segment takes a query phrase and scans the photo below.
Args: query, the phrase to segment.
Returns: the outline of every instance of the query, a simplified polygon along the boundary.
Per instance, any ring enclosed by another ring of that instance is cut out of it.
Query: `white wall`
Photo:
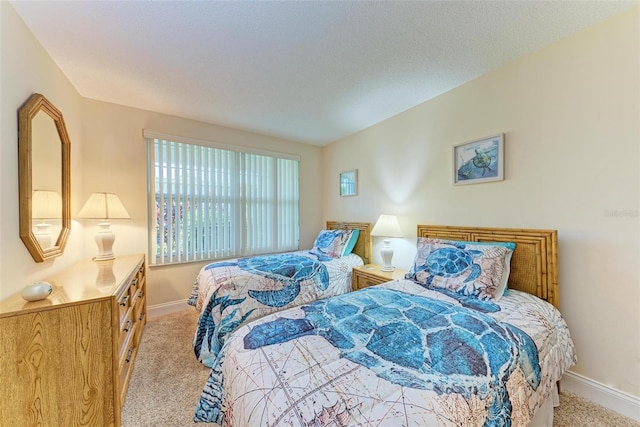
[[[568,323],[577,347],[579,361],[572,371],[635,397],[640,397],[640,304],[639,245],[640,83],[640,7],[586,30],[356,134],[324,148],[324,217],[374,221],[380,213],[397,213],[407,238],[395,241],[394,264],[408,269],[415,252],[416,223],[433,224],[557,229],[559,234],[559,274],[561,310]],[[452,145],[502,132],[506,135],[506,181],[462,186],[452,186]],[[355,168],[359,169],[360,193],[357,197],[338,197],[338,173]],[[380,242],[374,238],[376,262]]]

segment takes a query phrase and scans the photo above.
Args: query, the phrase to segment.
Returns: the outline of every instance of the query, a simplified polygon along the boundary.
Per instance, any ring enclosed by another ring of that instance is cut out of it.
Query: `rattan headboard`
[[[356,229],[360,230],[359,236],[355,247],[352,252],[360,256],[363,260],[365,264],[370,264],[372,261],[372,247],[371,230],[372,226],[371,223],[353,222],[349,222],[327,221],[326,225],[327,229]]]
[[[486,242],[492,241],[499,242],[516,242],[516,247],[511,262],[511,271],[509,276],[508,287],[535,295],[559,308],[558,276],[557,263],[557,230],[521,229],[472,227],[417,225],[417,236],[455,240]]]

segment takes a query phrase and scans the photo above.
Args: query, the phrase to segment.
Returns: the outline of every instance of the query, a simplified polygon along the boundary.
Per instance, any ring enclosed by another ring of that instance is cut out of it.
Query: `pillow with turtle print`
[[[318,235],[310,252],[312,254],[318,256],[321,261],[331,258],[339,258],[345,255],[347,255],[353,233],[353,230],[341,229],[328,230],[324,229]]]
[[[481,299],[500,299],[504,292],[508,278],[510,259],[516,244],[510,243],[499,243],[493,244],[473,242],[456,241],[419,237],[417,241],[417,251],[414,263],[405,277],[423,286],[440,288]]]

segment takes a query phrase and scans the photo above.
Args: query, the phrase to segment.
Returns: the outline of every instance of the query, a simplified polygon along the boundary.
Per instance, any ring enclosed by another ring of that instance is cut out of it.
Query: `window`
[[[144,131],[148,152],[149,214],[149,258],[151,264],[167,264],[297,250],[299,238],[299,181],[298,176],[299,158],[294,156],[154,134]]]

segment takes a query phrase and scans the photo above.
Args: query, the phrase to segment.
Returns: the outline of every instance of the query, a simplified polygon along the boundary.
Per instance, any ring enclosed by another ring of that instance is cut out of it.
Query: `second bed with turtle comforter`
[[[230,336],[214,361],[210,377],[204,389],[194,417],[196,421],[215,422],[225,426],[261,426],[265,425],[318,426],[329,420],[336,425],[418,426],[431,425],[526,426],[562,375],[576,361],[575,350],[566,325],[559,312],[549,303],[515,290],[498,300],[472,298],[413,281],[401,280],[306,304],[269,315],[243,326]]]
[[[226,338],[239,326],[249,321],[286,308],[351,291],[352,268],[363,264],[362,258],[354,254],[334,258],[323,256],[311,251],[298,251],[289,253],[234,259],[212,263],[202,268],[196,279],[189,303],[197,308],[200,315],[193,341],[195,355],[205,366],[211,366]]]

